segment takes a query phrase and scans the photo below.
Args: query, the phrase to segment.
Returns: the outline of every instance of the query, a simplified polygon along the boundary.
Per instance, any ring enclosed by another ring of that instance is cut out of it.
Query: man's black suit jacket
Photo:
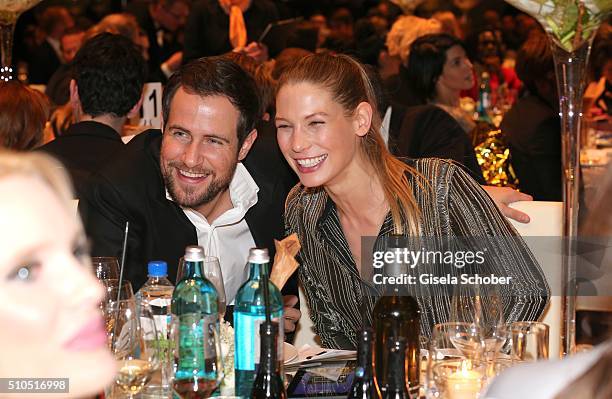
[[[113,159],[125,146],[119,134],[110,126],[94,121],[83,121],[73,125],[61,136],[43,146],[39,150],[51,155],[58,159],[69,172],[76,190],[77,197],[81,197],[82,191],[93,173],[99,172],[106,164],[113,162]]]
[[[159,259],[168,262],[169,280],[175,281],[178,261],[183,254],[186,245],[198,245],[196,230],[179,206],[166,198],[166,192],[160,168],[161,131],[151,130],[136,136],[115,159],[113,163],[95,176],[85,193],[80,199],[79,208],[88,234],[93,242],[92,256],[115,256],[120,258],[125,225],[129,220],[129,230],[124,278],[129,279],[136,291],[147,279],[147,261]],[[257,204],[249,209],[245,218],[257,246],[269,249],[272,260],[275,252],[273,239],[282,239],[285,235],[283,216],[285,199],[290,188],[284,176],[261,173],[257,162],[244,164],[259,187]],[[284,295],[297,295],[297,273],[282,290]]]

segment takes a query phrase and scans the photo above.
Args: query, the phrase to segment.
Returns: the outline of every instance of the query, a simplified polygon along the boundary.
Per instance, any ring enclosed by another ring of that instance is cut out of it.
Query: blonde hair
[[[386,46],[390,55],[400,57],[403,64],[407,66],[407,62],[411,44],[419,37],[429,34],[439,33],[443,30],[441,22],[435,19],[425,19],[410,15],[398,18],[391,28],[386,38]]]
[[[40,180],[49,187],[59,198],[61,203],[68,209],[70,209],[70,204],[74,197],[71,183],[69,178],[59,162],[47,155],[39,153],[18,153],[13,151],[0,149],[0,181],[4,178],[19,176],[36,178]]]
[[[321,86],[329,91],[336,102],[343,106],[348,114],[352,114],[360,103],[367,102],[372,106],[373,114],[370,128],[366,135],[361,138],[360,149],[363,153],[365,158],[373,167],[382,185],[385,198],[389,205],[393,220],[395,232],[399,234],[417,234],[419,230],[418,222],[420,211],[409,182],[409,177],[422,178],[416,170],[392,155],[388,150],[380,133],[381,119],[378,109],[374,88],[362,64],[347,55],[332,55],[328,53],[307,55],[290,67],[281,77],[278,85],[278,89],[287,84],[304,83],[310,83]],[[404,232],[404,224],[408,225],[408,232]]]

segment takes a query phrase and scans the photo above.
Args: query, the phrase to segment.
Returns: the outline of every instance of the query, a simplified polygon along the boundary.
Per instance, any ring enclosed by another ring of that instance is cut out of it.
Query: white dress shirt
[[[237,291],[248,276],[247,261],[250,248],[255,247],[254,239],[245,220],[245,215],[249,209],[257,203],[259,188],[256,183],[242,163],[238,163],[237,167],[229,187],[230,196],[233,207],[222,214],[211,223],[201,214],[192,208],[180,207],[196,229],[199,245],[203,247],[207,256],[216,256],[219,260],[222,272],[227,305],[233,304]],[[167,199],[172,199],[167,191]]]

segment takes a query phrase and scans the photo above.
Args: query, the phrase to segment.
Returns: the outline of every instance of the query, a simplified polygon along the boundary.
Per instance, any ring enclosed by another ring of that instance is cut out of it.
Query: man
[[[59,6],[52,6],[45,9],[40,18],[40,26],[45,35],[44,41],[33,50],[29,66],[29,82],[35,84],[46,84],[53,74],[64,61],[60,47],[60,40],[64,32],[74,26],[74,20],[66,8]]]
[[[148,53],[148,58],[150,81],[156,80],[165,81],[178,67],[181,63],[182,57],[182,44],[178,39],[178,35],[185,25],[190,11],[189,0],[157,0],[149,2],[137,1],[131,3],[126,11],[135,16],[140,26],[147,36],[149,44]]]
[[[136,136],[114,162],[103,169],[79,204],[86,228],[93,241],[93,255],[120,256],[125,226],[129,222],[126,261],[124,275],[136,290],[145,282],[147,260],[162,259],[169,263],[169,279],[175,280],[176,266],[187,245],[200,244],[208,254],[219,258],[223,276],[227,302],[231,305],[239,288],[246,278],[245,269],[249,249],[256,246],[268,248],[274,256],[274,238],[279,239],[285,235],[283,221],[284,201],[290,188],[281,176],[261,173],[261,165],[250,163],[248,169],[242,164],[257,136],[255,125],[261,114],[261,107],[254,80],[234,62],[220,57],[198,59],[184,66],[170,78],[164,90],[162,104],[163,132],[152,130]],[[297,294],[296,276],[283,289],[284,294]],[[295,320],[299,319],[299,311],[286,308],[286,315]],[[295,296],[285,305],[292,306],[298,300]],[[293,329],[293,323],[286,323],[287,332]]]
[[[142,88],[145,80],[146,66],[144,59],[132,42],[127,38],[109,33],[102,33],[88,40],[78,52],[74,60],[74,78],[70,83],[70,100],[77,123],[71,126],[64,135],[42,147],[41,150],[59,158],[71,175],[79,196],[90,175],[98,170],[122,149],[121,131],[126,119],[139,111],[142,101]]]
[[[50,78],[46,87],[45,93],[55,105],[65,105],[69,100],[69,86],[72,75],[72,62],[75,56],[82,44],[85,33],[80,27],[74,27],[65,31],[60,40],[60,47],[62,54],[65,63],[60,66]]]
[[[200,0],[195,2],[185,28],[185,41],[184,58],[185,62],[204,56],[220,55],[233,50],[239,50],[261,62],[265,61],[267,57],[267,49],[257,41],[269,23],[274,22],[280,18],[276,5],[268,0]]]

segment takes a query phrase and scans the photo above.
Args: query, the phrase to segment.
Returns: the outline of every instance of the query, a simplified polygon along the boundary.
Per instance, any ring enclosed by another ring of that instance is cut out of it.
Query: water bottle
[[[209,398],[220,382],[223,375],[219,342],[219,329],[218,296],[214,285],[202,275],[204,256],[203,248],[199,246],[187,246],[184,257],[184,275],[177,285],[172,298],[173,332],[178,352],[175,375],[173,382],[173,389],[180,397],[199,398]]]
[[[235,339],[235,355],[234,359],[235,377],[235,396],[250,397],[260,359],[260,325],[265,321],[265,303],[262,276],[269,274],[269,264],[270,260],[267,249],[252,248],[249,253],[248,262],[250,271],[248,280],[241,286],[235,298],[234,317]],[[282,325],[283,305],[281,293],[272,282],[268,282],[271,316],[275,321],[279,322],[279,333],[277,343],[277,360],[281,376],[282,374],[283,351],[282,353],[284,337]]]
[[[483,71],[481,75],[480,83],[479,88],[479,96],[477,106],[478,120],[486,122],[491,122],[490,113],[492,105],[490,82],[490,77],[489,72]]]
[[[154,319],[155,326],[158,336],[160,351],[160,371],[155,373],[152,377],[151,381],[145,388],[142,393],[143,398],[154,397],[170,397],[171,391],[170,385],[173,372],[173,361],[169,336],[171,317],[171,304],[174,287],[172,283],[167,279],[167,263],[164,261],[152,261],[148,263],[148,279],[136,294],[138,303],[144,303],[148,304]]]

